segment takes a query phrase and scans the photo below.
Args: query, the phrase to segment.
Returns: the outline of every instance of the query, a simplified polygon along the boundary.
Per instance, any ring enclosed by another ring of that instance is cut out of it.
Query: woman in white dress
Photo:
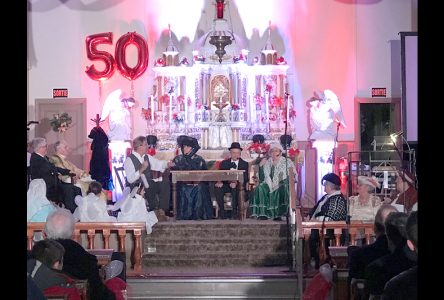
[[[78,206],[74,212],[74,217],[81,222],[115,222],[118,220],[114,217],[109,215],[108,213],[106,200],[101,197],[100,196],[102,192],[102,186],[98,181],[94,181],[90,183],[90,184],[87,196],[83,197],[79,196],[75,197],[75,201]]]
[[[118,222],[146,222],[146,231],[149,235],[152,231],[152,226],[158,222],[158,220],[153,210],[148,212],[146,207],[144,195],[145,190],[143,185],[134,187],[132,191],[125,197],[114,205],[113,210],[121,209],[117,217]],[[129,189],[130,188],[125,188],[127,194]]]

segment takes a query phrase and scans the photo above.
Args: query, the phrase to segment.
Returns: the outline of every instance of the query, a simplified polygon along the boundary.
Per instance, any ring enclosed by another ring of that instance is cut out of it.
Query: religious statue
[[[211,111],[211,123],[209,126],[209,148],[227,148],[231,145],[232,141],[232,133],[230,123],[230,103],[225,99],[228,94],[228,89],[220,82],[214,87],[213,94],[213,100],[210,107]]]
[[[130,109],[135,103],[135,99],[131,97],[127,98],[122,98],[122,89],[117,89],[108,95],[106,99],[103,107],[101,117],[104,121],[108,116],[109,124],[109,129],[108,136],[111,141],[115,141],[120,140],[122,141],[131,140],[131,133],[132,129]]]
[[[336,137],[336,132],[334,124],[336,122],[346,128],[345,120],[343,116],[339,100],[335,93],[328,89],[321,92],[315,92],[313,97],[308,101],[308,103],[310,114],[310,121],[311,133],[309,138],[312,140],[319,140],[334,141]]]

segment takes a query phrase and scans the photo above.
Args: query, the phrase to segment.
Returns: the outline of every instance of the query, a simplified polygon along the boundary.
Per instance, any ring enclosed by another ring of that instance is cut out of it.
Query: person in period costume
[[[270,158],[263,158],[259,165],[259,179],[260,183],[254,191],[250,204],[251,212],[251,216],[263,220],[270,218],[277,220],[281,220],[282,216],[285,216],[288,211],[289,201],[289,181],[288,176],[290,167],[291,168],[295,169],[294,163],[289,159],[282,156],[283,152],[282,146],[278,143],[271,143],[269,152]]]
[[[225,182],[219,181],[215,183],[215,194],[216,198],[219,208],[219,218],[225,219],[227,213],[224,209],[224,193],[231,193],[232,199],[232,215],[231,217],[235,219],[239,217],[239,186],[237,181]],[[231,157],[222,161],[219,167],[220,170],[243,170],[245,171],[243,175],[244,180],[243,184],[244,186],[244,190],[246,190],[246,185],[248,182],[248,163],[240,157],[241,155],[241,151],[243,150],[238,142],[233,142],[228,149]]]
[[[178,201],[177,206],[177,219],[184,220],[196,220],[203,219],[203,220],[212,219],[213,209],[208,184],[208,182],[181,182],[177,184]],[[204,159],[196,153],[200,148],[196,139],[188,136],[181,139],[180,149],[182,154],[176,156],[173,160],[174,165],[170,170],[207,170],[207,166]]]
[[[74,213],[74,217],[81,222],[115,222],[118,220],[114,217],[109,215],[108,212],[106,198],[100,197],[102,192],[102,187],[100,183],[96,181],[90,183],[88,192],[85,197],[77,196],[75,200],[78,206]]]
[[[101,183],[103,188],[108,190],[112,189],[111,171],[109,161],[109,140],[107,135],[101,127],[98,125],[92,129],[88,137],[92,139],[91,147],[92,153],[90,164],[90,172],[91,178]]]
[[[391,199],[386,198],[385,202],[396,206],[401,211],[406,211],[407,213],[413,210],[417,205],[418,197],[416,187],[416,177],[412,173],[407,170],[398,171],[398,175],[396,179],[396,188],[398,193]]]
[[[165,169],[174,165],[172,162],[165,161],[156,159],[155,157],[146,154],[148,149],[147,140],[145,136],[138,136],[133,141],[133,150],[131,155],[127,157],[124,163],[124,167],[126,176],[126,184],[131,190],[135,187],[142,183],[145,188],[145,195],[147,207],[149,211],[158,211],[157,213],[161,215],[165,215],[165,211],[169,211],[169,206],[170,190],[169,181],[164,181],[162,174],[165,170]]]
[[[44,179],[35,179],[30,182],[28,191],[27,192],[27,222],[45,222],[47,215],[56,209],[56,206],[47,199],[46,194],[46,185]]]
[[[328,173],[322,177],[321,183],[324,187],[325,194],[315,205],[309,212],[309,216],[310,220],[319,221],[345,221],[347,216],[347,202],[340,190],[341,181],[339,176],[333,173]],[[320,241],[319,230],[312,228],[309,240],[310,253],[314,267],[318,270],[320,262],[319,247]],[[329,239],[326,237],[326,251],[328,254]],[[332,237],[332,232],[327,231],[327,236]]]
[[[57,167],[49,161],[46,155],[47,151],[47,143],[45,138],[35,138],[33,141],[33,153],[31,154],[30,165],[30,170],[31,180],[40,178],[44,180],[46,184],[46,195],[49,200],[57,203],[61,203],[73,213],[77,205],[76,205],[74,201],[75,196],[81,195],[81,189],[73,184],[62,182],[58,177],[59,174],[64,175],[69,175],[71,170]]]
[[[59,140],[54,144],[55,154],[49,159],[55,166],[67,169],[69,169],[72,174],[75,174],[75,177],[59,175],[60,180],[67,183],[72,183],[80,187],[84,196],[88,190],[89,184],[92,180],[88,172],[79,168],[67,159],[67,157],[70,153],[70,149],[67,142],[64,140]]]
[[[125,193],[129,194],[124,199],[117,202],[111,210],[120,210],[117,217],[117,222],[145,222],[146,226],[146,231],[149,235],[152,231],[152,227],[159,221],[154,211],[147,211],[146,208],[144,195],[145,191],[143,185],[134,187],[132,191],[129,191],[129,187],[125,187]]]
[[[381,199],[373,194],[380,185],[376,177],[358,176],[358,195],[349,197],[349,215],[352,220],[358,220],[373,221],[375,217],[376,213],[379,208],[381,204]]]

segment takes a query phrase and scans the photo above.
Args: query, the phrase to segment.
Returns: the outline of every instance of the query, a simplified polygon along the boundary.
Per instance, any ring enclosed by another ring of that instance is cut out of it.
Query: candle
[[[172,120],[172,95],[170,92],[169,97],[169,121],[171,124]]]
[[[151,114],[151,122],[154,123],[154,110],[155,110],[154,106],[154,102],[153,95],[151,95],[150,98]]]
[[[254,96],[250,95],[249,96],[250,114],[251,118],[250,116],[251,123],[254,123],[256,120],[256,107],[255,100]]]
[[[286,116],[287,125],[288,127],[289,117],[290,101],[289,101],[290,99],[287,93],[285,95],[287,103],[286,109],[287,107]]]
[[[265,106],[266,110],[266,114],[265,118],[268,122],[269,116],[269,92],[267,92],[269,91],[265,92],[266,108]]]

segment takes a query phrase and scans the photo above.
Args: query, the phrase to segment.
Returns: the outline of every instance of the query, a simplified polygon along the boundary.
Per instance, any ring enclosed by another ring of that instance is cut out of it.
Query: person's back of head
[[[95,195],[99,195],[102,191],[102,187],[101,183],[97,181],[94,181],[90,183],[88,190],[88,194],[91,193],[93,193]]]
[[[47,238],[52,239],[71,239],[74,232],[75,222],[74,216],[72,214],[68,209],[59,208],[54,211],[48,215],[44,228],[44,232]]]
[[[62,269],[63,257],[65,250],[63,246],[58,242],[54,240],[50,239],[45,239],[35,243],[31,251],[32,257],[39,261],[49,268],[53,268],[61,270]]]
[[[407,214],[402,212],[393,212],[388,215],[386,220],[384,224],[387,237],[389,244],[396,248],[402,246],[406,243],[407,238],[406,229],[407,218]]]
[[[409,245],[410,248],[415,248],[410,250],[418,251],[418,238],[417,217],[417,211],[412,211],[409,215],[407,219],[406,229],[407,235],[408,240],[413,244],[412,247]]]
[[[379,208],[375,216],[374,226],[374,230],[377,237],[378,236],[384,234],[385,234],[385,226],[384,224],[386,220],[388,215],[393,212],[397,212],[397,209],[393,206],[389,204],[382,204]]]

